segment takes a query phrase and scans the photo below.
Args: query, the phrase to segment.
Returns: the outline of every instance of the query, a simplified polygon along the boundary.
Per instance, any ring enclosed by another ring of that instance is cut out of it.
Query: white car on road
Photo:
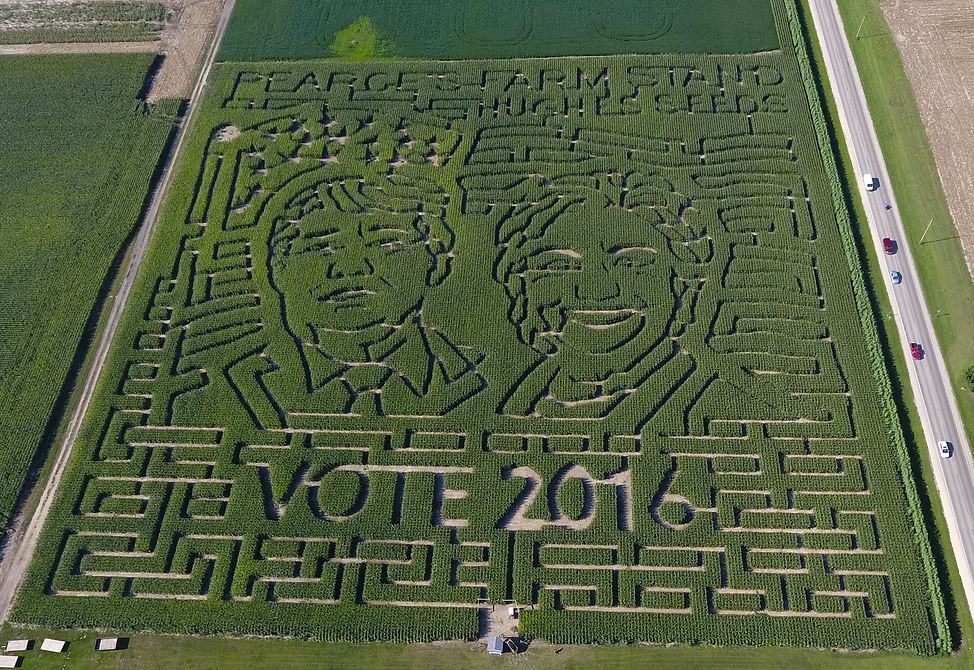
[[[863,173],[863,182],[866,190],[872,192],[870,191],[875,191],[878,187],[878,180],[870,173]]]
[[[945,459],[946,459],[951,457],[953,448],[951,443],[947,441],[939,441],[938,445],[940,456]]]

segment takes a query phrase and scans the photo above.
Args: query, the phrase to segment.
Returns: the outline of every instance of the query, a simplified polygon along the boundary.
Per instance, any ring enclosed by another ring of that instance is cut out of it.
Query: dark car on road
[[[919,343],[910,343],[910,349],[913,360],[922,360],[924,357],[924,351],[922,347]]]
[[[897,250],[897,245],[895,241],[887,237],[882,240],[884,252],[888,255],[894,255]]]

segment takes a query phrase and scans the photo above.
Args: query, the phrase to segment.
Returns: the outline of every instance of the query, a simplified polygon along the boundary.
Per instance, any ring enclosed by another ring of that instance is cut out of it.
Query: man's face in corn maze
[[[580,203],[562,212],[538,234],[530,237],[520,246],[515,264],[521,271],[508,278],[508,292],[523,309],[520,330],[525,341],[541,353],[549,355],[567,348],[582,354],[607,355],[636,346],[649,347],[665,335],[678,304],[673,289],[673,269],[665,239],[645,218],[621,208],[606,208],[596,203]]]
[[[284,298],[287,325],[300,340],[317,344],[321,341],[323,332],[363,330],[379,324],[400,324],[419,304],[438,260],[429,245],[418,212],[404,213],[376,210],[352,213],[319,210],[306,215],[297,223],[288,224],[276,234],[271,251],[271,281]]]

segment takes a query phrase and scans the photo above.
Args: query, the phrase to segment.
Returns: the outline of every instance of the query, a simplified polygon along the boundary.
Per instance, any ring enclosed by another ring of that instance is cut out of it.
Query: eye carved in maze
[[[663,3],[640,3],[634,11],[632,3],[609,0],[602,7],[595,27],[598,33],[607,38],[625,42],[648,41],[657,39],[668,33],[673,27],[673,9]]]
[[[596,17],[585,3],[563,2],[559,4],[558,23],[548,23],[550,15],[529,0],[495,0],[487,5],[459,6],[453,32],[458,40],[475,46],[513,46],[528,42],[557,44],[571,41],[573,35],[593,29],[603,38],[625,44],[649,42],[665,35],[672,29],[674,21],[672,2],[647,2],[635,4],[629,0],[608,0],[601,4]]]
[[[454,31],[460,41],[478,45],[507,46],[519,44],[528,39],[534,31],[534,17],[530,0],[496,0],[490,4],[465,6],[460,4]],[[497,29],[497,20],[503,21],[501,30]]]

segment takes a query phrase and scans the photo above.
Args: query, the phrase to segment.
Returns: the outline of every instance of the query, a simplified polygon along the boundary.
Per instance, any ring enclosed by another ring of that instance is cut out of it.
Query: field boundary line
[[[8,530],[8,550],[0,561],[0,623],[6,622],[54,501],[56,492],[70,460],[79,434],[96,389],[147,248],[159,219],[161,210],[185,142],[206,88],[206,83],[213,66],[218,48],[226,29],[235,0],[226,0],[206,57],[187,105],[187,109],[181,121],[177,122],[176,137],[168,162],[163,166],[157,186],[151,193],[150,203],[132,247],[132,254],[102,333],[98,341],[92,366],[85,380],[79,402],[71,416],[65,436],[57,452],[56,459],[37,505],[29,519],[23,518]]]
[[[160,53],[163,49],[163,43],[159,41],[150,41],[146,42],[77,42],[0,45],[0,56],[9,55],[59,55],[82,54],[137,53]]]

